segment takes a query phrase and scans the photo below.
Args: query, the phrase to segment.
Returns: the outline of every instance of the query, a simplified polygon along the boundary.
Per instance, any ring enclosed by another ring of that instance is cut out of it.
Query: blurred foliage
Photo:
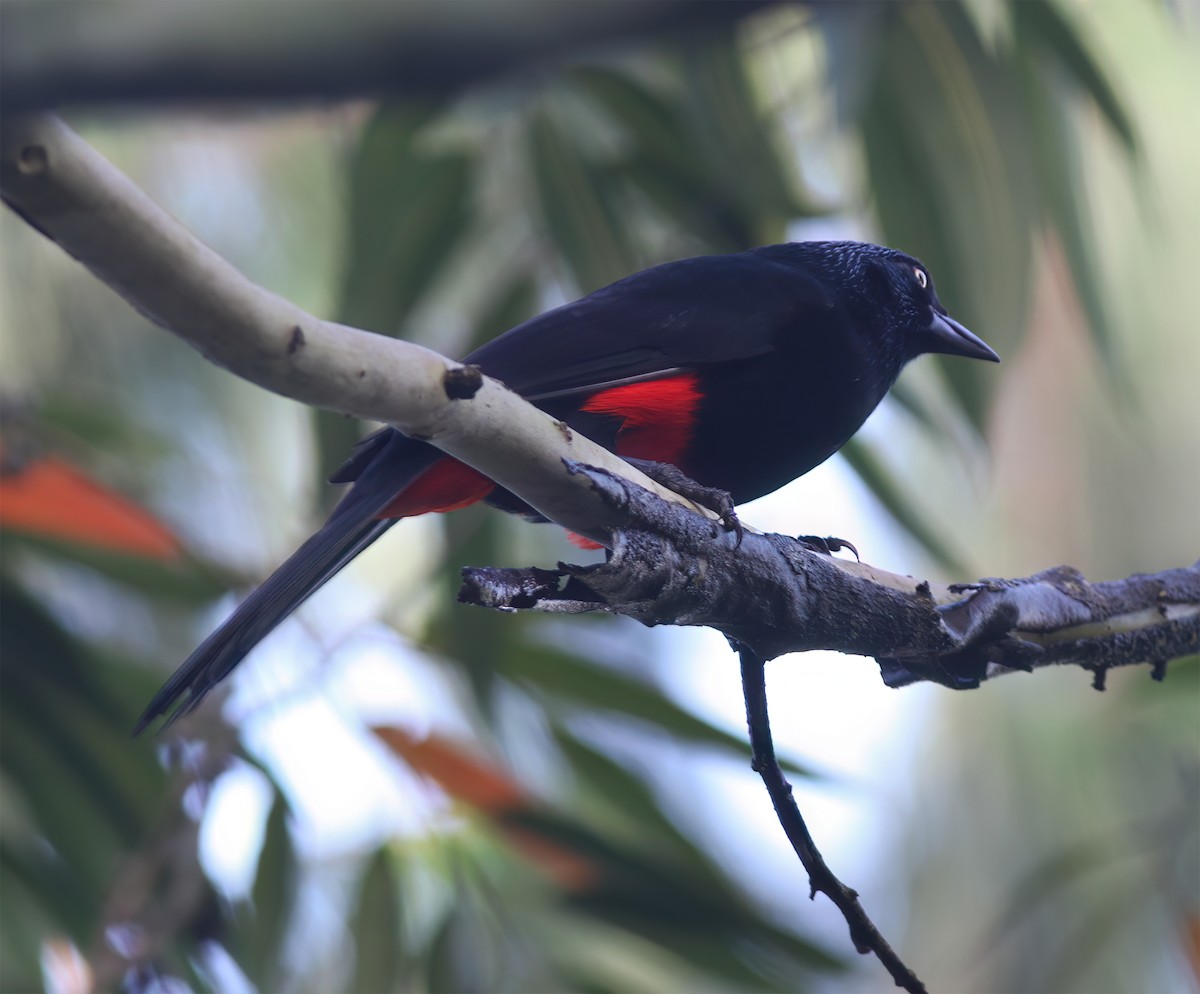
[[[4,326],[6,445],[62,454],[136,517],[139,502],[172,525],[187,553],[164,560],[132,545],[98,550],[77,526],[23,533],[9,522],[0,559],[3,662],[0,704],[0,990],[36,990],[65,970],[62,939],[86,956],[100,988],[142,989],[170,974],[198,989],[401,991],[832,990],[845,966],[843,950],[779,920],[707,846],[670,798],[676,749],[745,762],[742,740],[678,704],[662,688],[650,645],[628,627],[578,619],[570,626],[456,607],[456,566],[567,556],[558,537],[478,508],[404,529],[405,556],[380,551],[338,583],[361,584],[376,567],[405,587],[388,623],[433,671],[439,701],[412,701],[412,725],[376,718],[368,700],[338,713],[361,752],[329,751],[335,764],[371,756],[420,819],[402,831],[390,824],[333,853],[303,842],[303,794],[264,735],[297,687],[239,709],[238,738],[207,708],[171,747],[126,737],[140,706],[210,624],[221,599],[263,573],[331,497],[316,482],[341,460],[360,427],[334,415],[301,413],[232,381],[143,326],[6,215]],[[1121,325],[1092,202],[1097,144],[1115,145],[1116,187],[1158,162],[1116,78],[1115,60],[1061,2],[784,5],[719,34],[698,33],[562,63],[439,101],[402,96],[307,117],[253,118],[222,151],[196,154],[222,125],[93,122],[88,136],[253,278],[346,322],[419,339],[457,355],[544,307],[665,259],[849,229],[919,254],[938,278],[941,299],[1008,358],[1043,346],[1029,339],[1057,245],[1066,278],[1055,284],[1082,307],[1083,356],[1102,365],[1105,401],[1119,388],[1132,420],[1149,387]],[[951,749],[931,743],[931,768],[952,770],[911,811],[913,878],[906,955],[950,989],[1081,989],[1096,974],[1076,967],[1121,931],[1123,898],[1136,891],[1168,938],[1124,951],[1127,978],[1146,974],[1196,918],[1196,889],[1181,885],[1156,905],[1144,883],[1193,876],[1194,785],[1176,797],[1135,762],[1090,774],[1146,787],[1140,824],[1108,818],[1093,833],[1040,846],[1020,811],[1044,811],[1043,832],[1062,824],[1054,789],[1079,773],[1070,763],[1037,765],[1061,743],[984,722],[978,694]],[[864,432],[848,461],[899,526],[941,564],[981,561],[995,574],[1021,534],[1011,520],[946,510],[968,488],[899,461],[900,442]],[[980,454],[983,433],[1034,394],[997,396],[993,371],[930,360],[897,394],[905,451]],[[198,824],[214,819],[212,798],[237,759],[260,769],[266,795],[251,883],[241,890],[197,856]],[[1179,783],[1194,784],[1195,664],[1167,680],[1179,713],[1161,726],[1144,716],[1162,696],[1111,693],[1105,719],[1179,750]],[[1024,958],[958,971],[970,942],[955,919],[965,902],[986,904],[998,947],[1019,935]],[[1030,851],[1011,891],[980,854],[973,872],[947,873],[951,844],[991,856],[1006,843]],[[1142,869],[1102,888],[1078,915],[1073,887],[1130,851]],[[328,666],[300,681],[334,680],[337,638],[326,638],[314,610],[301,615]],[[1059,927],[1047,909],[1076,922],[1058,958],[1029,957],[1030,944]],[[995,742],[1028,743],[1020,777],[1001,770]],[[1028,725],[1077,730],[1052,700]],[[789,866],[785,890],[803,905],[800,871]],[[13,342],[13,328],[44,326],[39,342]],[[1141,11],[1141,30],[1161,32],[1161,11]],[[1113,555],[1104,566],[1156,568]],[[1120,751],[1099,731],[1089,749]]]

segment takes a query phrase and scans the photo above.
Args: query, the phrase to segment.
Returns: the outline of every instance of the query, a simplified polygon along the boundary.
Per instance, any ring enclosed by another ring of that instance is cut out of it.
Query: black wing
[[[773,246],[731,255],[701,257],[663,264],[636,274],[523,323],[474,351],[465,359],[524,396],[535,400],[670,374],[674,370],[759,356],[773,351],[780,334],[801,324],[805,312],[827,312],[834,304],[822,286],[789,258],[785,246]]]

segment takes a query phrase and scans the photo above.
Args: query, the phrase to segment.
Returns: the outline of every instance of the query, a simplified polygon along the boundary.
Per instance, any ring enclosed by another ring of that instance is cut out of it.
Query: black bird
[[[948,315],[923,264],[909,255],[873,244],[843,241],[787,243],[733,254],[685,259],[647,269],[521,324],[465,358],[557,418],[624,457],[672,465],[704,487],[726,491],[737,504],[764,495],[809,471],[843,446],[881,401],[907,362],[927,352],[998,361],[995,351]],[[173,718],[191,710],[250,650],[320,586],[402,517],[454,509],[483,500],[509,511],[529,511],[518,498],[439,450],[388,427],[366,438],[330,481],[354,484],[325,523],[191,655],[151,701],[137,725],[137,732],[174,707]]]

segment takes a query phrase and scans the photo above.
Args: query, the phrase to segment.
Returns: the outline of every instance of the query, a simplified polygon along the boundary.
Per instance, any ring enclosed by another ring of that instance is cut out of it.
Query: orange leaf
[[[398,756],[408,765],[436,782],[451,796],[487,814],[498,814],[526,806],[527,798],[520,786],[500,771],[469,755],[457,746],[433,735],[418,741],[398,727],[374,727],[373,732]]]
[[[97,483],[61,459],[54,457],[44,457],[26,464],[16,471],[0,475],[0,528],[160,560],[174,560],[180,553],[180,543],[169,530],[138,505]]]
[[[433,780],[450,796],[494,818],[533,807],[534,803],[516,782],[494,766],[470,755],[455,744],[433,735],[419,741],[397,727],[383,726],[371,729],[389,748],[411,768]],[[500,819],[495,825],[511,846],[565,889],[578,891],[587,888],[598,876],[597,870],[587,861],[570,850],[526,827],[507,825]]]

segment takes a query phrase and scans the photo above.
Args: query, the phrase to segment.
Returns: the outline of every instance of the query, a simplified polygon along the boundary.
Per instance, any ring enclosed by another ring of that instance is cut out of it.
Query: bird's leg
[[[673,464],[627,457],[628,462],[656,482],[685,498],[710,510],[717,514],[721,523],[726,529],[735,533],[736,545],[740,546],[744,535],[744,529],[737,515],[734,502],[730,493],[719,488],[707,487],[689,477]]]

